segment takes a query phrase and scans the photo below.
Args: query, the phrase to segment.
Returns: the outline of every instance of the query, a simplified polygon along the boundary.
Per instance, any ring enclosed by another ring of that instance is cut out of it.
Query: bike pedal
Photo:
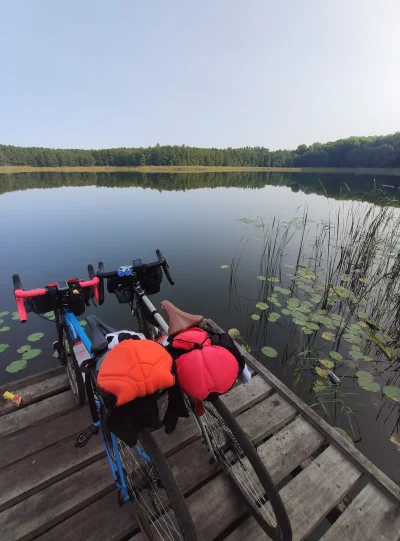
[[[75,447],[79,447],[79,448],[83,447],[88,443],[89,439],[86,435],[85,433],[80,433],[77,437],[75,444]]]

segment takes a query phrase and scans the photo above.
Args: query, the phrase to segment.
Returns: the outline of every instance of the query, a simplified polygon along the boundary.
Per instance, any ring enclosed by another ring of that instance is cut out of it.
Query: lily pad
[[[279,313],[275,312],[271,312],[268,317],[268,321],[272,322],[276,322],[281,316]]]
[[[316,380],[313,384],[312,388],[316,393],[324,391],[327,387],[328,386],[325,382],[318,380]]]
[[[277,291],[284,295],[290,295],[290,290],[285,288],[282,288],[278,286],[279,287],[275,287],[275,291]]]
[[[79,324],[83,327],[85,327],[87,325],[87,321],[85,320],[79,320]]]
[[[322,336],[322,338],[328,341],[330,341],[334,342],[336,339],[334,334],[330,332],[323,332],[321,336]]]
[[[30,345],[24,345],[20,347],[17,351],[19,353],[24,353],[32,348],[31,347]]]
[[[23,359],[27,359],[26,360],[34,358],[38,356],[41,352],[41,350],[39,349],[30,349],[23,353]]]
[[[0,353],[4,352],[8,347],[9,349],[9,344],[0,344]]]
[[[44,333],[38,332],[39,333],[34,333],[29,336],[28,336],[27,340],[31,342],[35,342],[41,339],[44,335]]]
[[[305,314],[296,309],[294,310],[292,310],[291,313],[293,317],[293,318],[298,319],[304,321],[306,321],[310,318]]]
[[[359,386],[368,391],[373,392],[379,392],[380,390],[380,386],[378,383],[374,382],[369,382],[361,378],[362,379],[358,379],[358,382]]]
[[[338,427],[334,427],[335,430],[346,440],[351,444],[354,445],[354,443],[351,437],[342,429]]]
[[[314,294],[310,297],[310,301],[315,304],[317,304],[322,300],[322,296]]]
[[[256,321],[259,320],[260,320],[260,316],[257,314],[253,314],[252,313],[251,318]]]
[[[348,274],[343,274],[340,276],[340,280],[343,281],[347,282],[351,279],[350,278]]]
[[[358,371],[357,370],[356,375],[358,379],[362,379],[366,381],[373,382],[374,380],[374,378],[372,374],[368,372],[364,371]]]
[[[367,322],[366,324],[364,321],[361,321],[357,324],[361,327],[364,328],[368,328]]]
[[[302,326],[301,329],[302,330],[304,334],[309,335],[313,334],[314,331],[311,329],[305,326]]]
[[[261,281],[265,281],[266,279],[266,277],[264,276],[257,276],[257,279]]]
[[[323,359],[318,361],[327,368],[333,368],[334,366],[334,362],[328,359]]]
[[[358,344],[358,345],[362,343],[362,338],[360,338],[360,337],[350,333],[347,333],[343,335],[343,339],[350,343],[354,344]]]
[[[293,322],[297,325],[301,326],[302,327],[306,327],[307,323],[308,322],[300,319],[293,318]]]
[[[386,397],[391,399],[396,402],[400,402],[400,388],[398,387],[390,386],[386,386],[382,389]]]
[[[236,338],[240,336],[240,331],[238,329],[234,328],[233,328],[229,330],[228,329],[228,333],[232,338]]]
[[[18,311],[16,311],[12,313],[12,320],[19,320],[19,315]]]
[[[315,331],[319,330],[319,326],[315,323],[311,322],[307,322],[306,325],[307,328],[313,331]]]
[[[221,267],[219,268],[224,269],[229,268],[229,265],[221,265]]]
[[[274,277],[267,277],[267,280],[273,283],[278,283],[280,280],[278,278]]]
[[[3,317],[9,314],[9,311],[2,311],[4,312],[0,312],[0,317]]]
[[[315,370],[317,374],[321,377],[325,378],[326,380],[329,377],[328,372],[330,372],[326,370],[319,367],[316,367]]]
[[[358,312],[357,314],[358,318],[363,319],[368,319],[369,315],[365,312]]]
[[[10,373],[14,373],[22,370],[26,368],[27,366],[27,361],[23,359],[17,361],[15,361],[10,364],[6,367],[6,371]]]
[[[0,332],[5,332],[11,329],[10,328],[9,326],[5,326],[0,328]]]
[[[291,311],[288,309],[284,308],[283,310],[282,308],[282,314],[287,315],[285,316],[291,315]]]
[[[260,302],[256,304],[256,307],[261,310],[267,310],[269,307],[266,303],[262,302]]]
[[[343,357],[342,356],[340,353],[333,351],[332,350],[329,354],[334,360],[338,361],[342,360]]]
[[[363,353],[359,350],[352,349],[349,351],[349,355],[352,359],[357,360],[362,360],[364,356]]]
[[[266,356],[272,358],[276,357],[278,354],[278,352],[273,348],[268,346],[264,346],[261,350],[262,353]]]
[[[372,282],[372,281],[366,278],[359,278],[359,281],[364,284],[371,284]]]
[[[311,311],[308,306],[306,306],[302,304],[298,308],[297,306],[297,311],[298,311],[305,314],[310,314],[311,312]]]

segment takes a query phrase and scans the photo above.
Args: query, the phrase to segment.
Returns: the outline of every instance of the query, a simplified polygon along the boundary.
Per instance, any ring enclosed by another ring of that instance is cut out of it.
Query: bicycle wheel
[[[72,393],[76,402],[79,406],[83,406],[86,401],[86,396],[84,380],[74,353],[72,344],[67,331],[63,328],[61,351],[62,360],[65,365]]]
[[[286,511],[276,487],[257,452],[254,445],[229,410],[221,400],[218,399],[212,402],[204,402],[205,413],[202,420],[216,458],[220,464],[224,472],[229,476],[238,492],[245,501],[251,513],[270,538],[277,541],[292,541],[291,527]]]
[[[197,534],[185,500],[179,489],[165,458],[149,431],[145,428],[139,435],[140,445],[151,460],[151,463],[143,456],[143,452],[134,447],[130,447],[118,439],[120,456],[126,482],[134,504],[139,524],[145,535],[151,540],[174,540],[197,541]]]

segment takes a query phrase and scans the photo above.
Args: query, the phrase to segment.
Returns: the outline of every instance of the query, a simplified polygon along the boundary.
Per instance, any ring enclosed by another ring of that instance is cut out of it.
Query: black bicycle
[[[290,522],[285,508],[275,485],[259,455],[255,446],[229,410],[220,399],[200,403],[186,396],[186,403],[193,416],[199,430],[200,436],[206,444],[213,458],[230,478],[237,493],[245,502],[249,510],[262,528],[274,541],[292,541],[292,535]],[[102,281],[107,280],[108,293],[115,294],[120,303],[130,304],[132,315],[136,318],[139,330],[150,340],[159,340],[164,334],[174,334],[198,325],[202,322],[203,316],[185,313],[167,301],[161,303],[169,318],[169,326],[147,296],[159,292],[164,272],[170,284],[174,285],[167,262],[159,250],[156,251],[158,260],[147,265],[140,260],[134,260],[132,265],[119,267],[116,271],[105,272],[103,263],[99,263],[97,276],[100,280],[100,295],[104,295],[104,285]]]

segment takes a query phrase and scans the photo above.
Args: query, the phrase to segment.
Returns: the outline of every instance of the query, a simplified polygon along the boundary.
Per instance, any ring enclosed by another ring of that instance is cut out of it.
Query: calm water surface
[[[11,313],[16,310],[12,293],[12,273],[20,273],[24,289],[42,287],[50,282],[76,277],[87,278],[87,264],[104,261],[106,271],[138,258],[149,261],[155,260],[155,249],[160,248],[168,260],[177,286],[172,287],[164,280],[160,294],[152,298],[156,304],[165,297],[184,310],[212,318],[224,328],[238,328],[252,347],[256,356],[288,385],[292,386],[293,376],[278,359],[268,359],[257,352],[263,344],[255,332],[248,310],[242,306],[238,297],[232,298],[229,287],[229,269],[221,269],[221,265],[230,265],[232,258],[244,248],[240,270],[240,292],[244,297],[257,299],[259,266],[261,246],[255,242],[245,243],[253,234],[239,219],[260,217],[267,222],[273,217],[282,222],[289,222],[299,209],[307,207],[309,219],[319,222],[341,205],[350,208],[353,199],[361,197],[373,202],[370,190],[384,185],[394,200],[397,196],[400,178],[353,177],[305,175],[231,174],[178,175],[100,174],[48,174],[0,176],[0,221],[1,243],[0,288],[0,312],[9,311],[0,324],[11,329],[0,333],[0,342],[11,346],[0,355],[0,383],[4,384],[21,377],[56,366],[50,346],[55,338],[54,324],[31,314],[25,326],[11,319]],[[396,423],[399,409],[388,406],[378,393],[358,393],[354,406],[358,425],[356,445],[376,464],[398,482],[400,478],[400,455],[389,437]],[[94,313],[115,327],[129,328],[131,321],[129,309],[109,296],[102,308],[89,308],[88,313]],[[29,362],[25,370],[16,374],[6,373],[6,366],[21,357],[16,350],[25,343],[28,335],[41,331],[46,335],[34,345],[42,350],[42,354]],[[267,343],[281,353],[288,342],[297,340],[278,325],[276,332],[270,333]],[[309,403],[314,402],[308,382],[296,387],[296,392]],[[349,427],[344,417],[335,422],[349,432]],[[286,254],[288,262],[294,253]]]

